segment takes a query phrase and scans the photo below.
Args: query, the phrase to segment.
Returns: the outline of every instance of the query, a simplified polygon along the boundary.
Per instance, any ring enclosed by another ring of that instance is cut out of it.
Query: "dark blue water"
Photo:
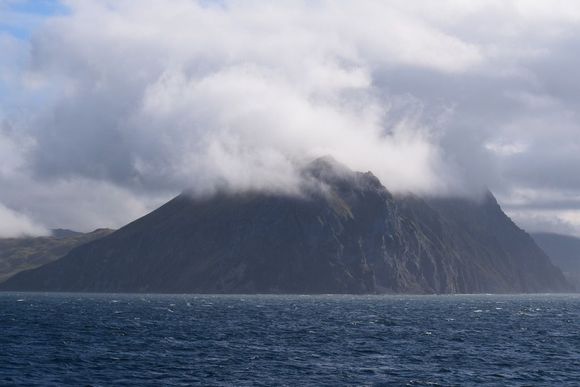
[[[239,296],[29,294],[0,293],[0,385],[164,385],[421,385],[580,385],[580,295],[490,296]]]

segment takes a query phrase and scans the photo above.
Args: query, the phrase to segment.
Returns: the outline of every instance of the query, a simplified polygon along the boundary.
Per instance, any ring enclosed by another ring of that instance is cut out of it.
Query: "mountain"
[[[570,283],[575,286],[576,290],[580,292],[580,238],[570,236],[551,233],[534,233],[532,236],[536,242],[548,255],[554,264],[560,268]]]
[[[71,230],[66,229],[62,229],[58,228],[60,229],[52,229],[51,232],[51,236],[60,239],[72,237],[82,235],[83,233]]]
[[[490,192],[479,203],[461,199],[423,199],[413,195],[393,196],[372,173],[354,172],[326,157],[311,162],[302,172],[307,183],[301,197],[252,192],[235,194],[223,193],[201,199],[182,194],[154,211],[102,239],[77,247],[61,259],[39,268],[18,274],[0,286],[4,290],[123,292],[231,293],[470,293],[493,292],[557,292],[571,290],[562,274],[527,234],[516,226],[502,211]]]
[[[38,267],[62,257],[74,248],[80,245],[97,239],[109,234],[114,230],[104,229],[99,229],[85,234],[68,230],[58,229],[52,231],[52,236],[46,237],[0,238],[0,282],[1,282],[21,271]]]

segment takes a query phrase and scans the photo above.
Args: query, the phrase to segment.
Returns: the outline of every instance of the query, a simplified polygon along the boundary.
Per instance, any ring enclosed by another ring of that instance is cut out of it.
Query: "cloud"
[[[50,235],[50,231],[34,222],[27,216],[12,210],[6,207],[0,203],[0,238],[12,238],[26,236],[43,236]]]
[[[388,123],[390,99],[379,98],[372,82],[373,67],[410,66],[449,74],[464,71],[481,60],[477,48],[398,11],[396,7],[367,2],[341,7],[325,2],[266,6],[258,2],[229,2],[224,6],[176,0],[169,3],[149,0],[138,5],[132,1],[108,2],[70,2],[72,15],[53,19],[33,42],[33,73],[54,88],[54,105],[35,122],[31,135],[38,144],[32,160],[35,174],[53,178],[78,176],[107,181],[134,189],[191,189],[196,192],[207,192],[223,186],[233,189],[266,189],[286,191],[296,188],[297,174],[295,168],[297,160],[331,154],[356,169],[374,170],[393,191],[435,192],[447,190],[456,181],[446,174],[443,160],[427,126],[408,114]]]
[[[202,195],[218,189],[295,192],[299,184],[298,164],[327,153],[354,169],[374,172],[392,191],[437,194],[474,194],[490,186],[508,207],[519,199],[518,212],[538,213],[537,198],[522,199],[521,190],[539,195],[549,191],[580,193],[580,184],[573,167],[580,167],[577,82],[572,75],[580,60],[580,6],[574,1],[418,1],[294,2],[157,0],[79,1],[65,1],[68,11],[46,18],[28,43],[0,36],[0,47],[10,48],[9,60],[0,58],[0,79],[9,91],[1,94],[0,169],[0,200],[12,208],[24,208],[25,201],[34,201],[34,216],[49,226],[61,222],[81,227],[122,224],[185,188]],[[562,206],[562,196],[551,197]],[[85,220],[74,220],[74,211]]]
[[[556,188],[549,188],[549,184],[543,187],[529,188],[521,187],[515,188],[506,195],[500,198],[507,213],[522,227],[528,232],[545,231],[580,236],[580,193],[575,190],[564,190]]]
[[[549,232],[567,235],[571,235],[580,236],[580,211],[525,211],[511,210],[507,212],[514,221],[528,232]]]

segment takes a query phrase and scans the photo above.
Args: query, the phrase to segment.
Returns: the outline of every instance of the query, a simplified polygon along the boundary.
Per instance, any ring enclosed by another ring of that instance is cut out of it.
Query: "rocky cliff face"
[[[412,196],[395,197],[370,173],[352,172],[328,159],[318,159],[304,170],[312,184],[303,197],[278,196],[261,193],[223,194],[204,199],[195,199],[183,194],[158,209],[104,238],[75,249],[62,259],[37,269],[21,273],[0,286],[4,289],[25,290],[120,292],[277,293],[443,293],[568,291],[569,287],[560,272],[525,232],[521,230],[504,214],[491,194],[478,203],[461,199],[427,200]]]

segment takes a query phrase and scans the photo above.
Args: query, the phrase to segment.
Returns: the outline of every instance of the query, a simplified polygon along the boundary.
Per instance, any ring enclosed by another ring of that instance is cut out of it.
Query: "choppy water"
[[[231,296],[30,294],[0,293],[0,385],[157,385],[383,385],[580,385],[580,295],[493,296]]]

